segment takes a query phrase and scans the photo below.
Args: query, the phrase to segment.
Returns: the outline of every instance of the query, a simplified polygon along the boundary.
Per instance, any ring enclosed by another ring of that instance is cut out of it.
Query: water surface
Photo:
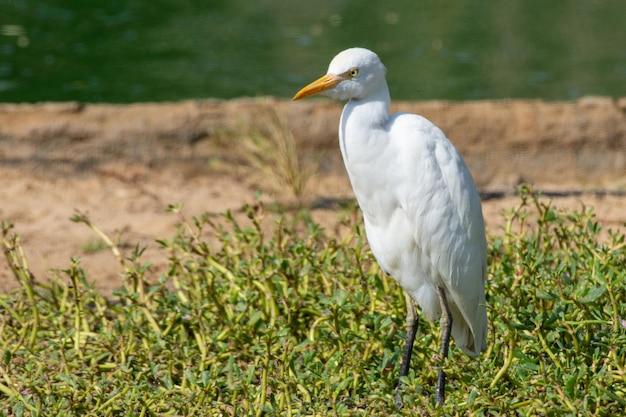
[[[357,45],[375,50],[386,63],[392,98],[409,100],[440,99],[456,100],[514,98],[573,99],[586,95],[626,96],[626,1],[574,1],[504,0],[496,2],[483,0],[375,0],[307,0],[213,0],[209,1],[149,0],[110,0],[103,3],[83,0],[0,0],[0,102],[64,101],[113,102],[157,101],[212,97],[223,98],[267,95],[290,98],[300,87],[324,73],[331,58],[340,50]]]

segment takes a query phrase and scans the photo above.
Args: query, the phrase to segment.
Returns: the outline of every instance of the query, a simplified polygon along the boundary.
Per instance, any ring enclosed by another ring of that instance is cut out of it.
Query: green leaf
[[[197,381],[193,372],[189,369],[185,369],[184,374],[188,381],[192,383],[192,384],[196,384]]]
[[[582,303],[591,303],[595,301],[603,295],[607,291],[606,287],[594,287],[584,296],[579,298],[578,301]]]

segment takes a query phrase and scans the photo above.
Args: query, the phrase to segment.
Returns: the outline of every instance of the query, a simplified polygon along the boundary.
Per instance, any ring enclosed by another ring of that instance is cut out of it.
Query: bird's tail
[[[487,348],[487,337],[488,327],[485,302],[477,306],[474,316],[466,318],[461,312],[455,304],[451,303],[449,305],[453,319],[451,332],[456,344],[467,354],[471,356],[477,356]]]

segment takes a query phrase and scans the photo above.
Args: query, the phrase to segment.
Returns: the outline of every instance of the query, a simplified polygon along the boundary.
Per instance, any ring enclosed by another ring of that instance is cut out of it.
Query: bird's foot
[[[443,405],[445,398],[445,394],[446,376],[444,371],[441,368],[438,373],[437,381],[437,385],[435,395],[435,401],[437,406]]]
[[[401,384],[398,384],[397,388],[396,386],[395,399],[395,408],[399,410],[403,408],[403,404],[401,392]]]

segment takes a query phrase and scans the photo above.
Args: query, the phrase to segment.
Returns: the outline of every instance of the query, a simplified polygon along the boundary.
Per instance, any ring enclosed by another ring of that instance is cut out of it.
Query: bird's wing
[[[391,136],[407,143],[397,144],[402,149],[399,159],[403,178],[407,179],[403,187],[399,187],[399,200],[413,225],[413,234],[422,256],[430,261],[435,286],[444,286],[453,312],[453,334],[458,345],[469,353],[477,354],[483,348],[487,324],[484,290],[484,282],[486,270],[486,240],[480,199],[474,182],[468,168],[456,149],[440,130],[425,118],[413,115],[402,115],[395,119],[392,129],[405,133]]]

